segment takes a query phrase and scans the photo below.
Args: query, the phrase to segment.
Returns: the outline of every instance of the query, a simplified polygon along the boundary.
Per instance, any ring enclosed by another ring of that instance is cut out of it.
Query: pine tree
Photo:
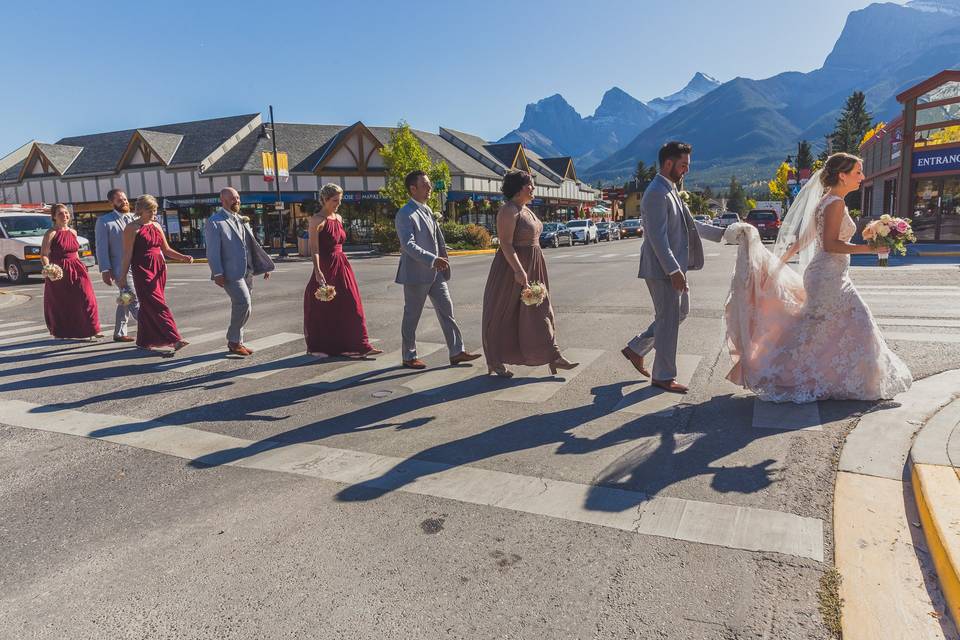
[[[796,164],[798,169],[811,169],[814,159],[812,155],[810,144],[806,140],[802,140],[799,146],[797,160]]]
[[[859,144],[869,129],[873,126],[871,114],[867,110],[864,92],[855,91],[847,100],[844,108],[833,132],[830,136],[830,140],[833,153],[844,152],[855,154],[859,152]]]
[[[742,215],[748,211],[747,197],[744,189],[735,176],[731,176],[729,187],[729,192],[728,196],[727,209]]]
[[[639,191],[643,191],[656,176],[657,172],[655,165],[646,166],[643,160],[638,161],[636,170],[634,176]]]

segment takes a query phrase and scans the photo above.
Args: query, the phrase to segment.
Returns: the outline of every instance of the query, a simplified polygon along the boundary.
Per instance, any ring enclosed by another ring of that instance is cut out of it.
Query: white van
[[[25,282],[30,274],[40,274],[42,266],[40,258],[40,252],[43,236],[54,224],[48,213],[35,210],[8,208],[1,208],[0,213],[0,258],[7,277],[11,282],[19,284]],[[82,262],[89,267],[95,265],[95,258],[85,237],[78,237],[80,246],[79,255]]]

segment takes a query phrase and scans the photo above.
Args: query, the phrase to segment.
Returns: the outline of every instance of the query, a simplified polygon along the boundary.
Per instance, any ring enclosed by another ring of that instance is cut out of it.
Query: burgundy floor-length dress
[[[167,271],[161,248],[163,244],[162,230],[155,224],[148,224],[142,226],[136,233],[130,267],[135,290],[140,304],[136,342],[137,346],[147,348],[172,346],[182,339],[178,331],[172,314],[166,302],[164,293]]]
[[[528,277],[529,282],[540,282],[547,288],[548,298],[538,306],[526,306],[521,301],[521,286],[514,280],[514,273],[502,252],[498,250],[492,261],[483,297],[482,318],[482,337],[485,360],[491,368],[506,364],[535,366],[547,364],[562,357],[555,339],[555,327],[546,262],[539,245],[539,238],[543,225],[532,211],[526,207],[519,208],[513,203],[508,201],[497,215],[516,215],[516,221],[513,240],[515,252]]]
[[[51,334],[57,338],[89,338],[99,334],[100,328],[96,298],[86,267],[78,257],[79,243],[76,235],[71,230],[61,229],[51,239],[49,258],[50,262],[61,267],[63,271],[63,278],[57,281],[45,280],[44,297],[44,314],[46,324]]]
[[[315,293],[319,287],[315,273],[311,275],[304,293],[304,331],[307,351],[312,353],[321,352],[331,355],[368,352],[371,348],[368,337],[364,311],[356,279],[349,262],[342,249],[346,234],[341,222],[335,219],[328,219],[318,233],[320,266],[327,284],[336,287],[336,296],[332,301],[324,302],[316,299]]]

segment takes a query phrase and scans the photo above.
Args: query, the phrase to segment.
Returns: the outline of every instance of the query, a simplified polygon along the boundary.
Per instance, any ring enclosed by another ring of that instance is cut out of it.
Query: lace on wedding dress
[[[822,198],[815,211],[813,228],[817,231],[803,239],[812,242],[811,256],[802,276],[764,247],[756,229],[748,224],[730,225],[724,239],[739,246],[736,266],[725,310],[727,343],[733,363],[728,379],[755,392],[764,401],[802,403],[826,399],[878,400],[891,398],[910,387],[913,379],[906,365],[888,348],[870,311],[856,290],[849,276],[850,255],[825,252],[823,245],[824,211],[838,196],[828,195]],[[857,230],[854,221],[845,212],[839,235],[840,240],[848,241]]]

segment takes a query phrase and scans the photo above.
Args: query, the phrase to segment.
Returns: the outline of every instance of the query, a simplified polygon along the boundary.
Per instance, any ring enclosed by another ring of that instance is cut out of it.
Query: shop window
[[[953,121],[960,121],[960,100],[958,102],[926,108],[918,109],[916,116],[916,126],[920,127],[937,123],[945,123]]]
[[[943,179],[943,186],[940,211],[939,230],[938,241],[960,242],[960,176]]]
[[[932,129],[918,130],[915,134],[915,147],[918,148],[956,143],[960,142],[960,125],[936,128]]]
[[[883,196],[882,209],[881,213],[892,215],[896,215],[896,193],[897,179],[889,179],[884,182],[883,189]]]
[[[934,102],[947,99],[960,98],[960,81],[948,81],[936,88],[920,96],[917,101],[920,104]]]
[[[915,180],[914,203],[911,214],[912,219],[912,226],[919,241],[931,241],[936,240],[937,221],[940,202],[940,180],[933,179]]]

